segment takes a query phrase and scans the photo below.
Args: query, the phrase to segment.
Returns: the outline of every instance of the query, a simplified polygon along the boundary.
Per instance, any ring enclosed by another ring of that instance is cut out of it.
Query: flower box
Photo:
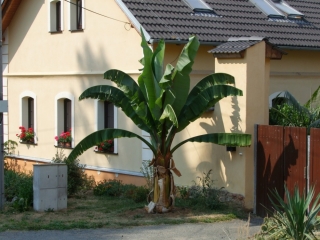
[[[63,132],[58,136],[55,137],[55,141],[56,140],[58,144],[57,147],[67,148],[71,148],[71,143],[72,139],[71,134],[71,128],[69,131]]]
[[[19,133],[21,134],[17,134],[15,135],[19,138],[20,142],[19,140],[20,143],[29,144],[34,144],[34,140],[35,134],[33,128],[30,128],[26,129],[25,127],[21,126],[19,128],[21,132]]]
[[[103,141],[96,145],[96,146],[94,151],[100,153],[114,153],[114,140],[112,139],[108,140]]]

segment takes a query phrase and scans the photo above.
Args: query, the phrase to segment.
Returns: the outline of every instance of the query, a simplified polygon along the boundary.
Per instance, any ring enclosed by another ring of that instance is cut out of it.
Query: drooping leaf
[[[69,160],[73,160],[75,159],[85,151],[94,146],[95,146],[103,141],[111,139],[126,137],[129,138],[134,138],[134,137],[139,139],[143,142],[152,150],[155,155],[156,153],[156,149],[146,140],[142,137],[132,132],[126,130],[120,129],[104,129],[95,132],[89,135],[79,142],[69,155],[68,158]]]
[[[202,91],[209,87],[216,85],[234,84],[234,77],[228,74],[224,73],[216,73],[209,75],[204,78],[198,82],[195,86],[191,91],[188,96],[186,103],[186,105],[189,105],[196,96]]]
[[[242,96],[242,91],[232,86],[226,85],[214,85],[206,88],[202,91],[197,93],[197,95],[193,95],[190,99],[191,99],[188,103],[183,109],[181,113],[178,117],[179,127],[177,130],[177,132],[181,131],[193,121],[200,117],[205,111],[223,98],[230,96]]]
[[[99,85],[97,86],[91,87],[87,89],[80,95],[79,100],[80,100],[88,98],[98,99],[104,101],[108,101],[114,103],[115,106],[121,108],[122,111],[141,129],[147,132],[152,133],[152,130],[154,127],[151,122],[149,122],[145,119],[140,118],[139,116],[136,112],[131,105],[131,101],[125,95],[121,90],[112,86],[106,85]]]
[[[181,142],[171,149],[171,153],[172,153],[178,148],[182,145],[188,142],[201,142],[212,143],[220,145],[233,146],[239,146],[243,147],[250,146],[251,144],[251,135],[249,134],[233,133],[212,133],[210,134],[206,134],[190,138]]]
[[[320,107],[320,86],[319,86],[312,95],[310,99],[309,99],[305,105],[305,107],[309,109],[310,110],[312,110]]]
[[[138,105],[142,102],[146,102],[141,91],[137,83],[127,74],[119,70],[113,69],[110,70],[106,71],[104,74],[104,79],[107,79],[112,81],[116,83],[117,85],[122,91],[134,104]]]

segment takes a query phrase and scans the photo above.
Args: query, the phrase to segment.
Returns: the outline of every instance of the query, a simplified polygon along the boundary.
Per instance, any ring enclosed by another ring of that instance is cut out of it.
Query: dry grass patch
[[[168,224],[192,223],[203,222],[214,222],[230,220],[242,216],[240,212],[228,207],[218,211],[199,209],[195,209],[188,205],[187,200],[181,200],[177,201],[176,207],[173,212],[165,214],[148,214],[144,209],[145,203],[136,203],[132,200],[126,198],[108,197],[101,197],[95,196],[89,192],[84,198],[68,198],[68,209],[59,211],[50,211],[50,209],[46,212],[36,212],[32,210],[20,213],[15,211],[8,203],[3,211],[0,214],[0,231],[13,230],[38,230],[42,229],[53,230],[53,229],[60,230],[78,228],[104,228],[108,227],[117,228],[127,226],[137,226],[145,225]]]

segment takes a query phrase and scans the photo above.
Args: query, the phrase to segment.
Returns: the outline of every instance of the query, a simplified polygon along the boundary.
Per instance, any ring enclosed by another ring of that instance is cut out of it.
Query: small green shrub
[[[139,186],[135,188],[133,194],[132,198],[136,203],[145,201],[146,203],[147,199],[147,196],[149,192],[149,190],[145,187],[143,186]]]
[[[121,197],[132,199],[137,203],[139,202],[146,201],[149,190],[146,187],[142,186],[137,186],[130,184],[124,184],[119,180],[110,179],[108,180],[104,180],[97,183],[93,190],[94,195],[101,196],[106,195],[104,196]]]
[[[307,195],[308,196],[300,195],[298,187],[295,187],[293,195],[292,196],[285,185],[285,191],[286,203],[276,190],[272,192],[273,200],[269,195],[269,198],[273,206],[275,211],[271,217],[265,219],[260,232],[257,236],[258,239],[293,239],[297,240],[316,239],[316,238],[313,232],[320,224],[320,220],[317,216],[320,210],[320,203],[319,205],[320,194],[316,197],[311,207],[310,205],[314,195],[314,188],[311,188]]]
[[[62,148],[59,152],[57,149],[57,152],[52,160],[53,163],[64,163],[67,165],[68,169],[68,195],[69,197],[74,195],[83,189],[92,188],[94,183],[93,183],[92,179],[88,178],[84,171],[85,166],[84,164],[80,164],[80,160],[78,159],[74,160],[70,160],[64,155],[63,150]]]
[[[120,196],[123,192],[122,183],[120,180],[108,179],[110,180],[105,180],[98,182],[96,187],[93,190],[94,194],[100,196],[104,195],[109,196]]]
[[[33,176],[30,174],[23,173],[14,171],[14,170],[5,169],[4,173],[4,177],[5,197],[7,201],[13,202],[13,206],[16,210],[21,211],[26,211],[33,203]]]

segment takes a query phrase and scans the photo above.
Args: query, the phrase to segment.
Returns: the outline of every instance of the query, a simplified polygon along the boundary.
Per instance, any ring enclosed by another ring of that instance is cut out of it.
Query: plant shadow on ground
[[[78,229],[99,228],[118,228],[130,226],[136,226],[166,224],[199,223],[200,222],[209,223],[225,221],[231,220],[237,218],[247,219],[248,215],[245,211],[234,206],[228,205],[224,205],[220,210],[209,210],[204,208],[191,206],[187,199],[176,199],[176,206],[172,212],[164,214],[149,214],[145,211],[144,207],[147,203],[135,203],[133,200],[125,198],[101,196],[94,196],[91,191],[81,198],[68,198],[68,209],[59,211],[53,211],[37,212],[32,210],[24,212],[17,212],[10,204],[6,204],[5,208],[0,214],[0,231],[13,230],[39,230],[43,229],[50,230],[62,230],[78,228]]]

